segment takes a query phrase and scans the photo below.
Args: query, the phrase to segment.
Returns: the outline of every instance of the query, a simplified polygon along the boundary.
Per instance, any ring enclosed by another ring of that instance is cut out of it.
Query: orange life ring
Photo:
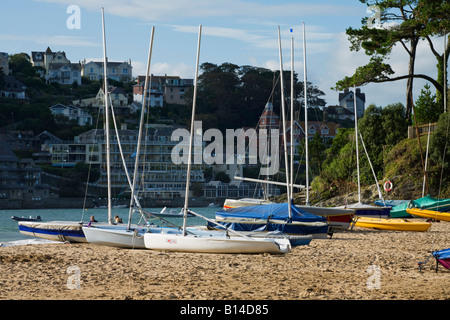
[[[384,190],[387,192],[391,191],[393,187],[393,185],[391,181],[386,181],[384,184]]]

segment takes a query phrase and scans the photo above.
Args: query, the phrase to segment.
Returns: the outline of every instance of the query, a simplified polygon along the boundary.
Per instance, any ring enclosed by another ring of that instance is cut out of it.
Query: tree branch
[[[411,78],[419,78],[424,79],[428,81],[434,85],[436,89],[437,90],[442,93],[443,91],[443,86],[434,79],[426,75],[422,74],[415,74],[411,75],[405,75],[392,78],[388,78],[386,77],[382,79],[373,79],[369,82],[380,83],[385,82],[389,82]]]
[[[435,50],[434,46],[429,36],[426,36],[426,38],[428,41],[430,48],[432,52],[438,60],[440,57],[439,53]]]
[[[412,54],[411,52],[407,47],[403,40],[399,40],[399,41],[407,52],[410,57]]]

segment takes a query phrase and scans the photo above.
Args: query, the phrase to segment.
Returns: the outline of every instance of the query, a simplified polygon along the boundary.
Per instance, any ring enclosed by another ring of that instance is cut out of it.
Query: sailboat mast
[[[186,227],[188,208],[189,190],[191,165],[193,137],[194,133],[194,128],[195,114],[197,95],[198,78],[199,68],[199,59],[200,51],[201,37],[202,25],[199,25],[198,44],[197,48],[196,65],[196,69],[194,83],[193,103],[191,121],[190,136],[188,156],[187,171],[186,183],[185,196],[185,202],[183,210],[184,214],[183,215],[183,235],[186,235]]]
[[[309,197],[309,152],[308,147],[309,141],[308,143],[309,138],[308,133],[308,126],[307,103],[307,80],[306,57],[306,46],[305,27],[305,23],[303,23],[303,53],[304,75],[304,91],[305,125],[305,147],[306,161],[305,166],[306,166],[305,170],[306,182],[305,180],[306,195],[305,204],[308,205],[310,204]]]
[[[354,108],[355,128],[355,136],[356,150],[357,170],[358,190],[358,203],[361,203],[361,198],[360,179],[360,175],[359,160],[358,137],[358,130],[357,117],[358,119],[357,112],[356,92],[356,87],[354,87]]]
[[[129,213],[128,224],[129,229],[131,225],[131,218],[135,203],[135,193],[136,183],[138,175],[138,169],[140,153],[141,144],[145,113],[147,102],[147,94],[148,88],[151,83],[151,77],[149,77],[150,71],[151,60],[153,45],[154,33],[155,27],[153,26],[151,30],[151,37],[150,41],[149,50],[148,60],[146,74],[144,89],[143,101],[140,119],[140,123],[139,127],[137,148],[136,153],[134,171],[132,187],[131,192],[131,200]]]
[[[293,197],[293,184],[294,158],[294,105],[294,38],[292,35],[291,40],[291,90],[290,109],[291,107],[290,114],[291,118],[290,139],[290,145],[291,159],[290,163],[291,167],[290,174],[290,183],[291,181],[290,189],[291,197]]]
[[[286,180],[287,197],[289,212],[289,217],[293,216],[292,215],[291,210],[291,200],[289,176],[289,165],[287,151],[286,127],[285,105],[284,86],[283,67],[282,56],[281,43],[280,28],[278,25],[278,35],[279,49],[280,71],[281,93],[281,104],[282,108],[281,113],[282,113],[283,133],[284,155],[285,160]]]
[[[111,187],[110,154],[110,148],[109,125],[109,117],[108,94],[107,67],[106,43],[105,24],[104,13],[104,9],[102,6],[102,21],[103,43],[104,65],[104,102],[105,124],[106,146],[106,159],[107,181],[107,186],[108,202],[107,206],[108,210],[108,223],[112,225],[112,218],[111,209],[112,205],[111,200]]]

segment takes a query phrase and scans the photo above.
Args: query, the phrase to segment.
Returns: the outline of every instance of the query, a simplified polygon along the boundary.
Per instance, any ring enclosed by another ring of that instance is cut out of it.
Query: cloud
[[[40,34],[15,35],[7,34],[0,34],[0,40],[5,41],[13,41],[20,42],[35,43],[47,46],[65,46],[88,47],[96,47],[101,45],[93,41],[89,37],[76,36],[58,35],[48,36]]]
[[[311,1],[310,3],[278,3],[274,4],[262,3],[254,1],[232,0],[173,0],[169,1],[143,0],[78,0],[76,5],[91,10],[98,10],[102,7],[105,7],[106,12],[125,17],[134,17],[142,19],[146,21],[165,21],[178,20],[183,18],[228,17],[238,17],[259,18],[291,16],[325,16],[325,15],[342,17],[359,12],[358,8],[351,6],[323,4],[317,4]],[[59,3],[69,5],[73,4],[74,0],[34,0],[41,2]]]
[[[157,62],[151,64],[150,69],[150,74],[157,75],[162,75],[179,76],[182,78],[193,79],[195,74],[195,67],[182,63],[173,64],[165,62]],[[147,67],[147,62],[137,61],[132,61],[133,71],[133,76],[135,77],[143,75],[146,75]]]

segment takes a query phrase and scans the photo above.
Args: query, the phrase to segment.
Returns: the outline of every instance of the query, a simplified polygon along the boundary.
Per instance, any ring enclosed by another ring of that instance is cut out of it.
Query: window
[[[322,134],[329,134],[329,128],[327,127],[323,127],[322,130]]]
[[[127,68],[123,68],[122,73],[124,74],[128,74],[128,69]]]

